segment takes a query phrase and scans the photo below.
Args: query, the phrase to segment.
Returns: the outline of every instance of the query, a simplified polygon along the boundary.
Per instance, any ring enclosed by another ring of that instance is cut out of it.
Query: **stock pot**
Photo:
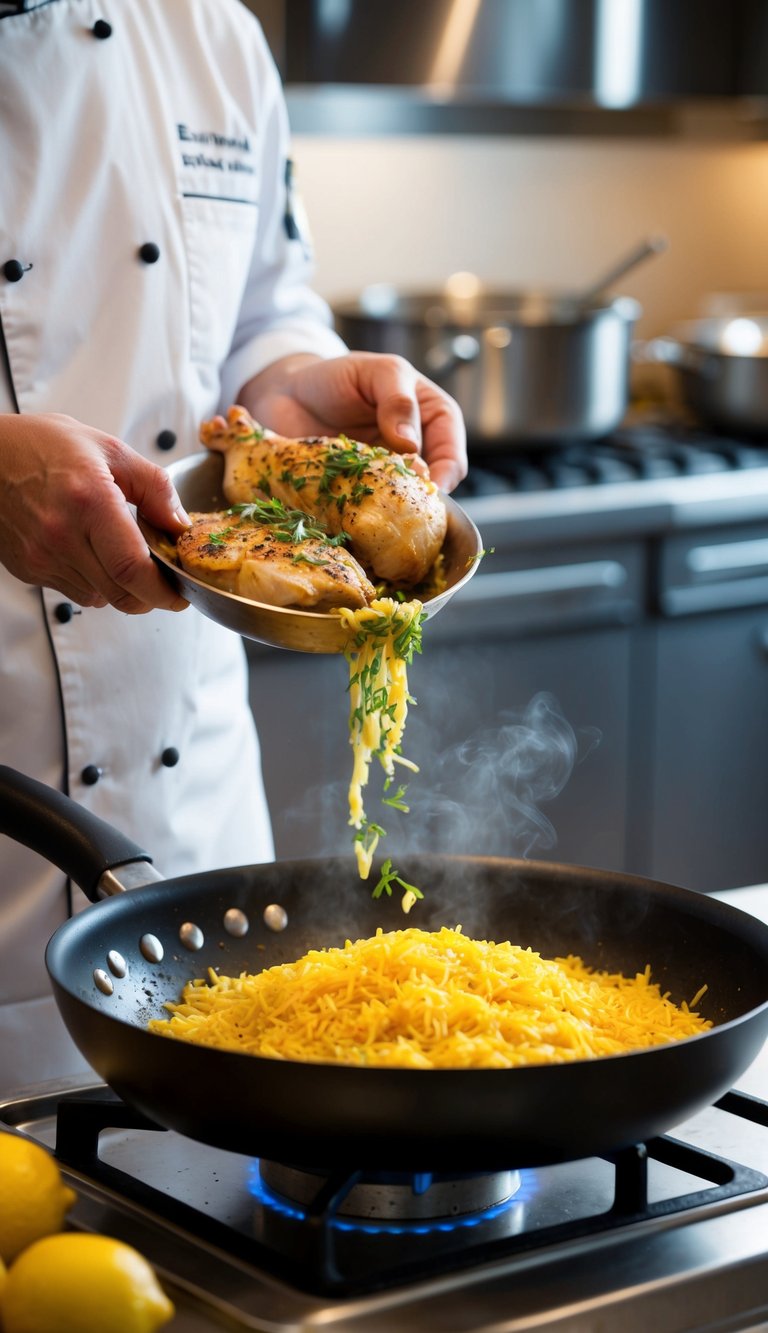
[[[366,289],[358,300],[338,303],[334,309],[337,329],[353,349],[400,354],[447,390],[458,402],[464,415],[470,444],[486,449],[601,438],[619,426],[627,408],[633,329],[642,309],[631,297],[599,297],[587,304],[575,294],[534,291],[473,291],[469,296],[447,290],[409,294],[378,286]]]

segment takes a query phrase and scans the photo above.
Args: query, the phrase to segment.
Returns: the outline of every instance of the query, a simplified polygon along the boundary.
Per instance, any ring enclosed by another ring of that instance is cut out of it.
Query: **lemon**
[[[160,1286],[153,1269],[140,1253],[123,1242],[99,1235],[66,1232],[37,1241],[20,1255],[8,1271],[2,1309],[4,1333],[154,1333],[173,1317],[175,1308]]]
[[[8,1264],[25,1248],[37,1240],[60,1230],[66,1213],[75,1201],[75,1193],[63,1183],[57,1163],[44,1148],[24,1138],[0,1132],[0,1257]]]

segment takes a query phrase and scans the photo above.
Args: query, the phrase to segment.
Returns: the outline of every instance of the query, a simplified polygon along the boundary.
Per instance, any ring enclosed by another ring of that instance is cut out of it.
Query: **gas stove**
[[[223,1151],[161,1129],[120,1102],[104,1084],[39,1087],[0,1104],[0,1131],[27,1135],[56,1151],[65,1177],[78,1194],[70,1225],[118,1237],[138,1248],[155,1265],[178,1310],[168,1333],[245,1330],[279,1333],[316,1329],[375,1333],[515,1333],[544,1328],[569,1333],[648,1333],[720,1333],[768,1329],[768,1046],[732,1092],[666,1135],[607,1156],[516,1171],[512,1144],[508,1168],[488,1175],[456,1173],[362,1173],[351,1162],[340,1171],[300,1170],[291,1165]],[[757,887],[718,895],[768,920],[768,888]]]
[[[118,1237],[137,1247],[155,1264],[179,1311],[168,1333],[224,1329],[287,1330],[450,1330],[461,1333],[547,1328],[648,1330],[754,1329],[768,1318],[768,1102],[736,1091],[670,1134],[608,1157],[486,1176],[370,1175],[302,1170],[214,1149],[160,1129],[125,1106],[101,1085],[63,1090],[41,1090],[2,1106],[0,1124],[55,1148],[66,1179],[79,1195],[70,1224]]]
[[[552,519],[559,535],[578,534],[579,518],[589,516],[591,533],[626,532],[635,533],[763,518],[768,514],[768,442],[724,436],[678,416],[638,414],[606,439],[528,447],[516,443],[487,450],[469,443],[470,473],[453,494],[485,533],[513,519],[523,528]]]
[[[715,434],[700,427],[675,421],[629,425],[606,438],[593,442],[566,443],[535,448],[513,447],[490,452],[470,446],[472,468],[459,493],[466,498],[504,491],[518,493],[571,489],[585,486],[618,484],[636,481],[653,481],[746,471],[768,467],[768,443],[747,441]]]

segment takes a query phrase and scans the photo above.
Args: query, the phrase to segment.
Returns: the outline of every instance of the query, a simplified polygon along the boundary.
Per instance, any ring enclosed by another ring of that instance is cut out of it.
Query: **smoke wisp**
[[[401,853],[435,852],[445,854],[532,857],[549,851],[557,845],[556,825],[543,808],[562,792],[574,769],[601,742],[600,730],[590,727],[575,731],[552,694],[539,692],[523,708],[502,710],[493,726],[485,726],[454,745],[419,753],[407,746],[407,754],[421,766],[418,775],[398,770],[397,779],[407,781],[407,815],[379,805],[380,775],[374,765],[366,795],[366,809],[388,829],[380,849],[383,855],[395,858]],[[298,807],[286,814],[286,828],[313,829],[313,855],[336,855],[351,847],[352,832],[347,823],[346,783],[336,782],[310,788]]]

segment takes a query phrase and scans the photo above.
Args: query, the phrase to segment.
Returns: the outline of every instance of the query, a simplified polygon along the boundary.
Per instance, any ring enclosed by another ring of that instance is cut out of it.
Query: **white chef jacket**
[[[236,0],[27,0],[27,12],[0,15],[0,412],[62,412],[110,433],[159,465],[198,449],[199,422],[232,403],[247,379],[283,355],[306,350],[333,357],[346,350],[329,327],[328,309],[307,287],[308,250],[291,211],[286,117],[279,80],[256,19]],[[273,854],[240,639],[191,610],[131,617],[110,609],[79,609],[55,592],[27,586],[0,568],[0,753],[2,761],[59,788],[142,843],[165,876],[270,859]],[[56,1014],[44,967],[44,943],[83,898],[55,868],[8,838],[0,840],[0,1091],[77,1071],[83,1064]]]

